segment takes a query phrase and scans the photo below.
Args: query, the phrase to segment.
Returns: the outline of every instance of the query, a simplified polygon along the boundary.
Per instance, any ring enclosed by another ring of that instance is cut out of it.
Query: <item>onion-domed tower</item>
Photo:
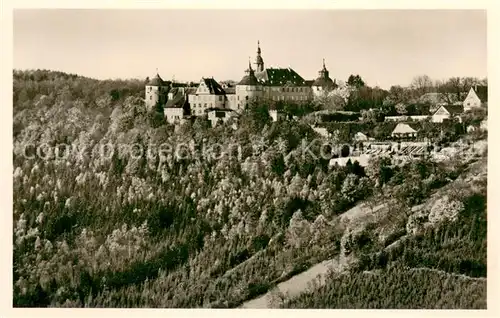
[[[256,60],[256,71],[259,72],[263,72],[264,70],[264,62],[262,56],[261,57],[260,41],[258,41],[257,55]]]
[[[337,86],[336,82],[332,80],[329,76],[329,72],[326,68],[325,64],[325,60],[323,58],[323,67],[318,73],[318,78],[314,81],[312,85],[313,93],[317,96],[324,92],[324,91],[328,91],[336,88]]]
[[[245,72],[245,75],[242,79],[236,86],[236,96],[237,94],[236,109],[234,110],[243,110],[251,101],[259,99],[262,95],[262,86],[257,79],[254,71],[251,66],[250,59],[249,62],[248,68]]]

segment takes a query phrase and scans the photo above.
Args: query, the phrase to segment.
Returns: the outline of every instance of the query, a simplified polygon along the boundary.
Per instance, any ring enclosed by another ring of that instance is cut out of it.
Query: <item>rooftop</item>
[[[409,125],[404,123],[398,123],[398,124],[395,128],[392,133],[395,134],[402,134],[414,133],[418,132]]]
[[[255,75],[258,81],[264,85],[275,86],[283,86],[287,85],[294,86],[305,86],[306,84],[305,80],[297,73],[291,68],[268,68],[261,72],[256,72]]]
[[[225,95],[225,92],[221,85],[214,79],[212,78],[203,78],[203,80],[205,84],[209,90],[210,94],[221,95]]]
[[[165,86],[166,84],[166,82],[162,80],[162,78],[158,75],[160,74],[156,74],[156,76],[148,81],[147,85],[152,86]]]

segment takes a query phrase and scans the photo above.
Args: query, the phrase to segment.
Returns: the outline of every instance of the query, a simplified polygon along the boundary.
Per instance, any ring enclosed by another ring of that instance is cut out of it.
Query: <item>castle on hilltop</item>
[[[222,85],[211,77],[203,77],[197,86],[182,85],[162,80],[158,74],[146,83],[145,92],[145,102],[148,109],[159,107],[163,108],[167,122],[174,123],[189,115],[194,116],[210,115],[209,111],[218,110],[219,115],[228,112],[241,112],[253,101],[265,100],[274,101],[306,102],[337,87],[336,82],[329,77],[329,73],[323,59],[323,66],[315,80],[307,81],[291,68],[266,68],[261,53],[260,43],[257,42],[257,55],[255,61],[255,71],[249,61],[244,77],[234,86]]]

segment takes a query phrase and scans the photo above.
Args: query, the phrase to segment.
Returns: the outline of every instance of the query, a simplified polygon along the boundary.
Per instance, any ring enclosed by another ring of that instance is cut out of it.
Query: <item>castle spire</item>
[[[325,60],[323,57],[323,67],[319,72],[319,77],[321,78],[325,78],[325,79],[329,77],[329,73],[327,69],[326,70]]]
[[[261,72],[264,71],[264,62],[261,56],[260,41],[258,41],[257,55],[256,60],[256,70],[257,72]]]

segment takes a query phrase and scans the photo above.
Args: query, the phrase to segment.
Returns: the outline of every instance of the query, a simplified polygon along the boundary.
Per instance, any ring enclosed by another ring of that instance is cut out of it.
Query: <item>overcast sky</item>
[[[386,89],[395,84],[408,85],[414,76],[426,74],[436,80],[456,76],[471,76],[483,78],[487,76],[486,11],[429,11],[291,10],[52,10],[15,10],[14,15],[14,69],[47,69],[65,71],[99,79],[114,78],[143,78],[154,75],[157,67],[163,79],[190,80],[197,81],[202,77],[213,77],[218,80],[240,80],[248,64],[248,57],[255,59],[257,40],[261,43],[262,54],[266,67],[292,67],[305,79],[316,78],[324,57],[332,78],[344,80],[351,74],[358,74],[371,86],[378,85]]]

